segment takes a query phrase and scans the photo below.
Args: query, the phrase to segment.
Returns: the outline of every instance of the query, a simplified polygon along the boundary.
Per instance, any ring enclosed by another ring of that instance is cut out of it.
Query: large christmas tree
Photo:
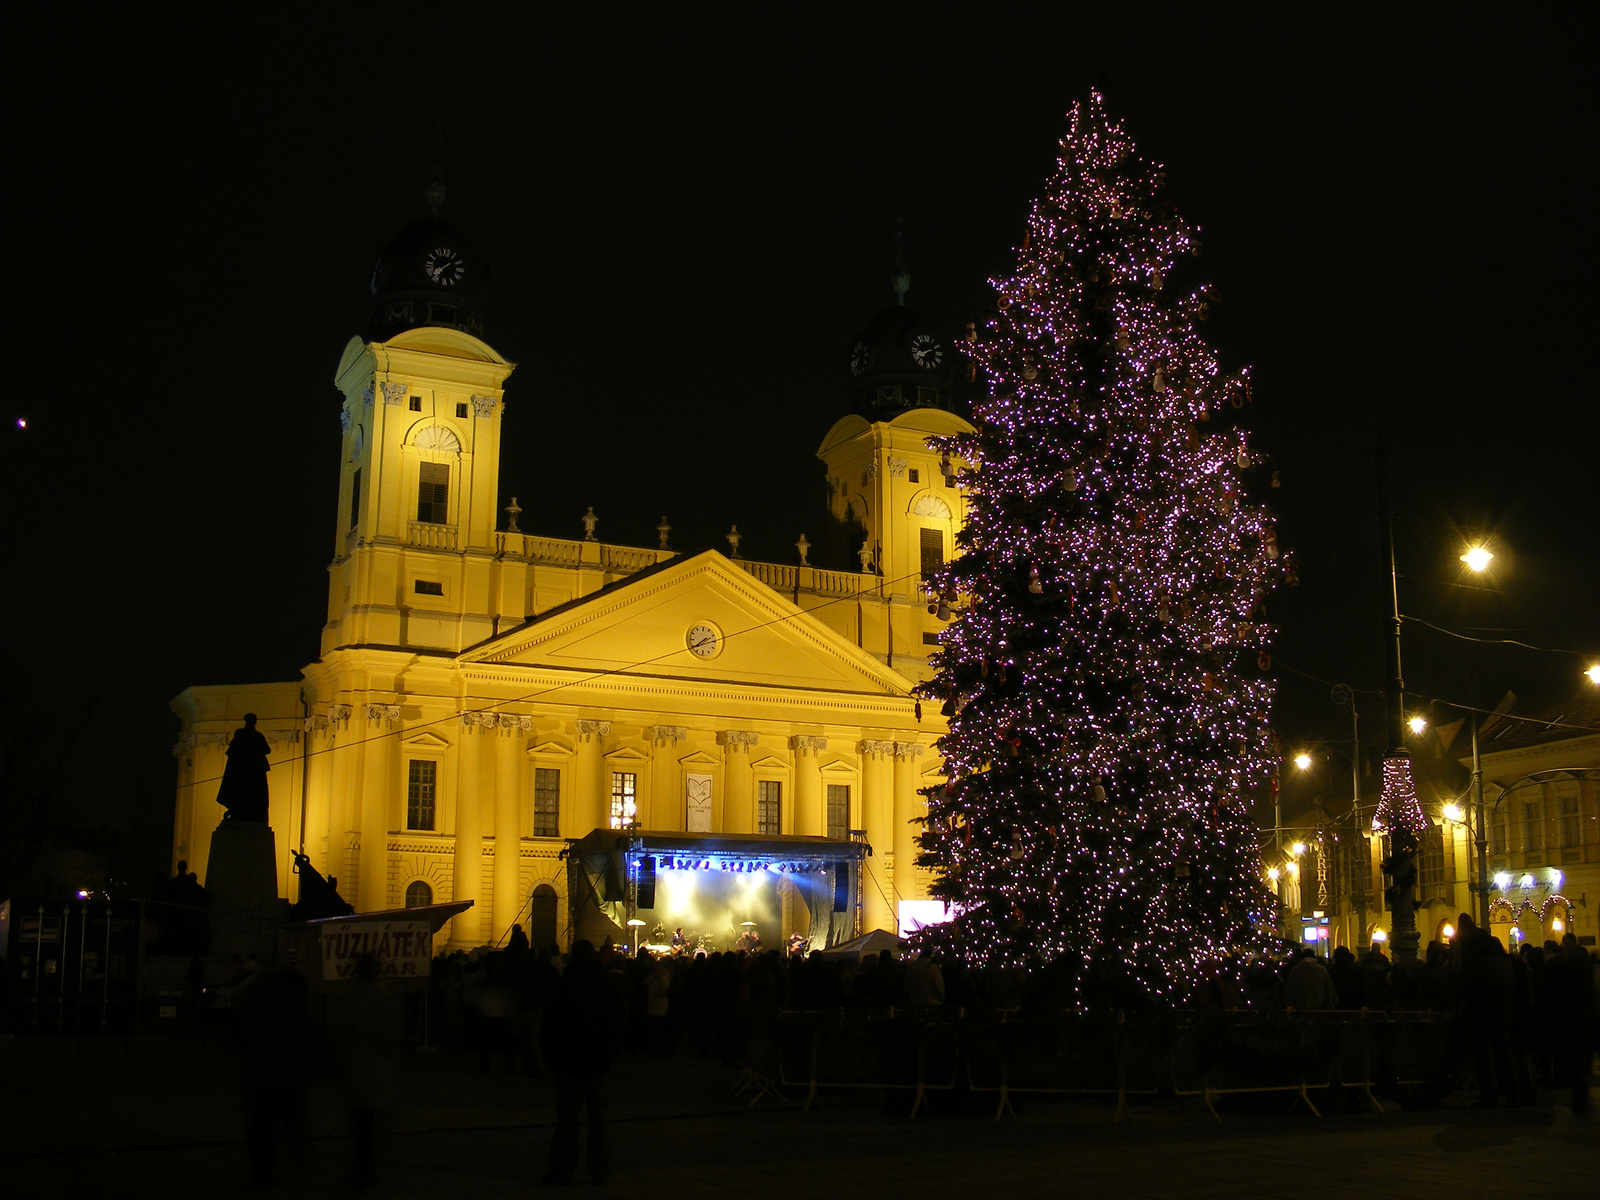
[[[941,741],[949,785],[931,791],[921,863],[936,870],[935,895],[955,905],[956,917],[926,935],[970,963],[1016,963],[1035,953],[1064,964],[1079,1007],[1093,1007],[1100,993],[1180,999],[1211,960],[1265,943],[1273,925],[1250,807],[1275,775],[1266,595],[1293,568],[1277,546],[1271,514],[1246,494],[1277,483],[1235,422],[1252,395],[1248,372],[1225,373],[1198,330],[1207,317],[1208,290],[1175,287],[1197,244],[1194,230],[1165,199],[1162,168],[1142,160],[1096,94],[1073,109],[1056,171],[1033,206],[1013,273],[995,281],[997,316],[968,340],[988,396],[974,405],[978,433],[944,438],[971,501],[960,555],[935,582],[961,615],[943,634],[926,694],[942,702],[951,730]]]

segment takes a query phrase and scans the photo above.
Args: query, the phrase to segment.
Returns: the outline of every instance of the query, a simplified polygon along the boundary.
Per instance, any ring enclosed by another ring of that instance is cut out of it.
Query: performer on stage
[[[670,952],[675,956],[679,956],[688,952],[689,946],[689,940],[686,936],[681,925],[674,932],[670,940]]]

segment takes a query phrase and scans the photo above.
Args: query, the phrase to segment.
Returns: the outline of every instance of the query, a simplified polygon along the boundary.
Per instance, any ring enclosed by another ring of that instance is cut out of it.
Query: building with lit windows
[[[525,534],[500,480],[501,433],[512,366],[486,341],[478,302],[483,266],[460,231],[434,218],[405,229],[377,256],[368,332],[349,341],[336,370],[340,481],[320,657],[296,681],[188,688],[172,703],[182,722],[173,863],[185,858],[204,880],[227,739],[251,711],[272,746],[269,822],[275,832],[280,895],[295,897],[292,852],[300,846],[360,912],[472,900],[445,935],[452,947],[502,943],[516,921],[539,943],[568,940],[575,886],[627,937],[626,918],[693,929],[721,947],[752,920],[770,945],[798,930],[816,944],[927,912],[927,876],[913,865],[921,790],[940,781],[938,712],[922,713],[910,693],[950,612],[927,602],[921,575],[952,552],[963,511],[952,465],[927,447],[928,436],[971,428],[957,412],[948,347],[910,307],[892,306],[863,332],[843,365],[850,405],[820,442],[835,532],[849,544],[846,570],[811,565],[804,544],[793,564],[750,562],[731,551],[680,555],[668,546],[615,546],[588,536],[569,540]],[[618,833],[619,869],[592,873],[569,860],[568,848],[599,831]],[[740,893],[681,886],[695,870],[760,876]],[[673,851],[643,852],[652,839],[675,839]],[[641,893],[639,872],[653,873],[660,886]]]

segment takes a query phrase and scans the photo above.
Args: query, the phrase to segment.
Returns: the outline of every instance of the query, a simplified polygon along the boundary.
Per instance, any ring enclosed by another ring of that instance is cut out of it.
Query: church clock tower
[[[504,383],[514,367],[482,340],[481,304],[488,272],[460,231],[435,217],[412,224],[379,251],[371,279],[369,332],[348,342],[334,379],[341,396],[341,478],[323,652],[355,646],[460,650],[494,633],[491,582],[498,506],[498,471]]]
[[[870,634],[864,624],[861,643],[911,678],[926,677],[926,659],[950,613],[926,613],[925,576],[955,553],[955,537],[964,520],[964,498],[954,484],[959,464],[930,449],[928,437],[973,430],[960,412],[953,378],[954,350],[938,330],[904,301],[910,278],[899,259],[893,279],[899,302],[885,309],[854,339],[849,352],[846,390],[853,410],[830,429],[817,453],[827,467],[829,510],[836,527],[851,534],[849,567],[879,576],[878,590],[888,603],[881,627]]]

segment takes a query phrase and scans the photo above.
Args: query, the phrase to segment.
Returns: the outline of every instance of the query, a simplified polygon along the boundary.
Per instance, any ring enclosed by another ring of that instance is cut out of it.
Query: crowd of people
[[[1377,945],[1360,958],[1341,946],[1326,965],[1307,950],[1299,952],[1275,983],[1276,998],[1283,1006],[1301,1011],[1336,1009],[1423,1010],[1456,1014],[1470,1054],[1482,1108],[1534,1103],[1536,1087],[1570,1090],[1575,1111],[1588,1107],[1597,1005],[1595,961],[1570,932],[1558,942],[1523,943],[1515,954],[1463,912],[1450,942],[1431,941],[1421,963],[1413,970],[1395,970]],[[1223,975],[1207,988],[1209,1002],[1227,1005],[1229,998]]]

